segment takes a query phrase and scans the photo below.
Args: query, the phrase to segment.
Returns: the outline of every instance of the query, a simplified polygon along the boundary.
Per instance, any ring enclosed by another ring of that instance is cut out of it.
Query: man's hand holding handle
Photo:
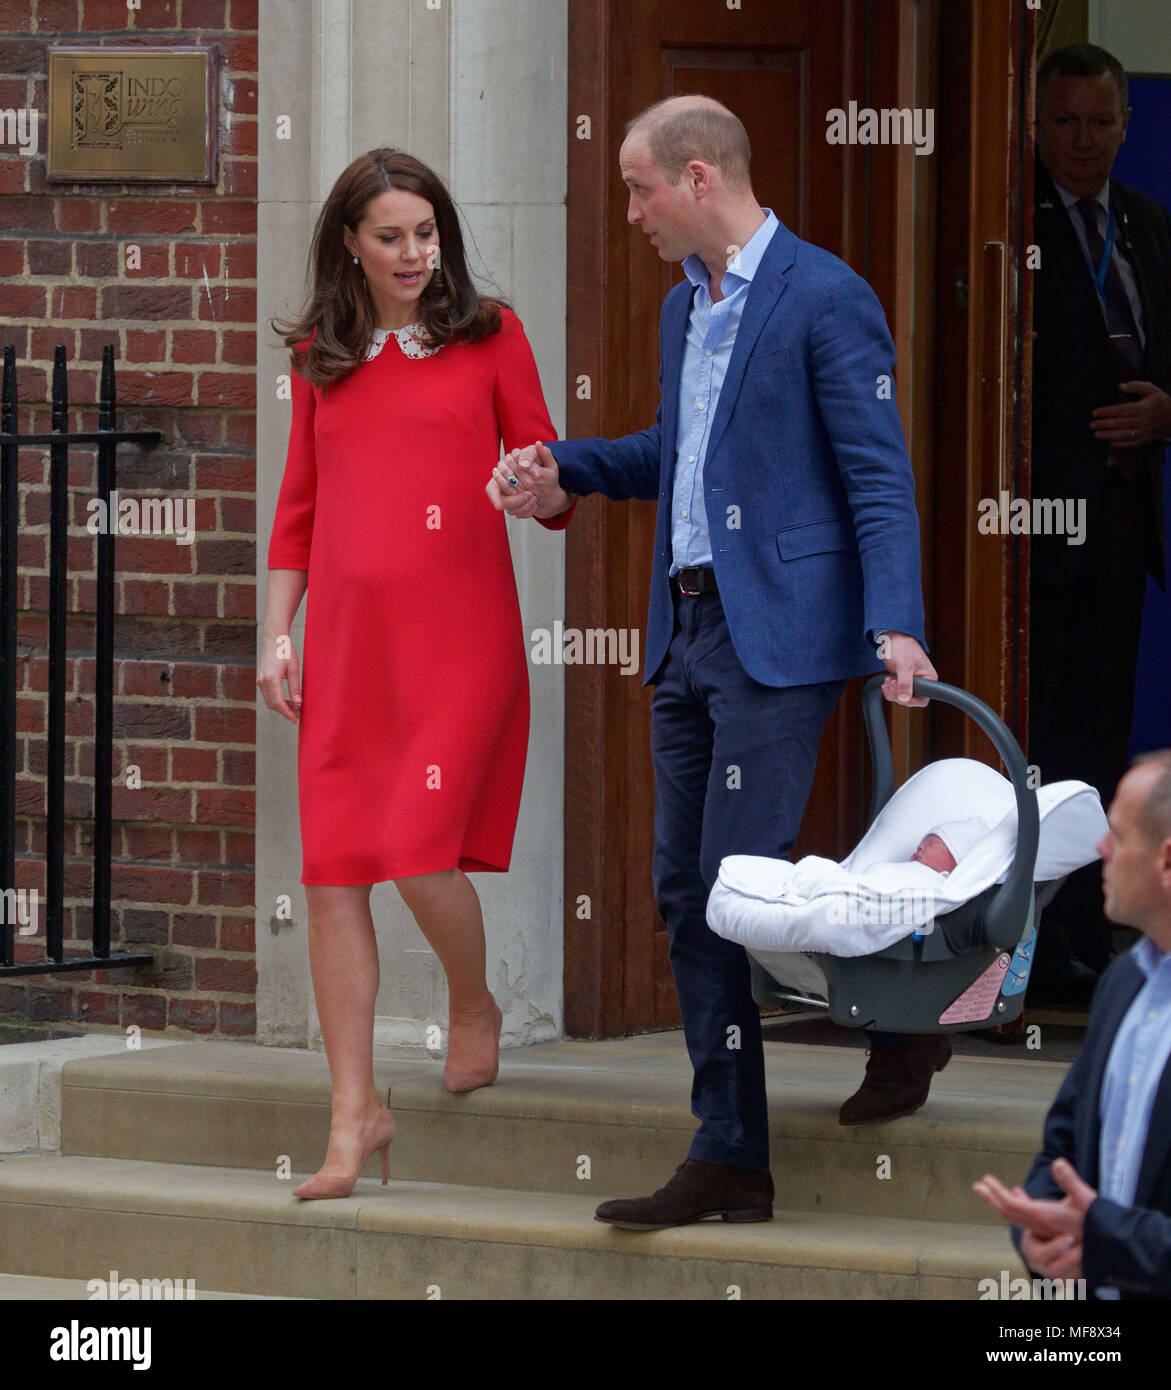
[[[909,635],[890,630],[877,633],[878,653],[891,675],[883,682],[882,691],[885,699],[911,707],[924,707],[929,702],[925,699],[912,697],[913,681],[917,677],[939,680],[938,674],[927,655],[917,640]]]

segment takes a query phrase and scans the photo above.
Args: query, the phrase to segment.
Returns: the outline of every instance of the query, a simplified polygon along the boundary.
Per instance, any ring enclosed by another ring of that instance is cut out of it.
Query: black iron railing
[[[116,526],[110,521],[111,496],[116,482],[116,448],[119,443],[157,444],[162,436],[158,430],[119,431],[115,427],[115,378],[112,345],[103,346],[98,429],[69,433],[66,358],[64,345],[55,348],[52,388],[51,433],[18,433],[15,348],[5,345],[0,403],[0,938],[0,977],[143,965],[153,962],[150,953],[110,955],[111,788],[113,701],[114,548]],[[45,958],[16,963],[14,946],[17,922],[15,872],[16,826],[16,716],[19,669],[17,661],[17,599],[19,522],[18,451],[22,445],[50,446],[49,641],[47,751]],[[67,608],[68,450],[73,444],[97,444],[98,490],[106,523],[97,533],[92,921],[92,955],[66,958],[64,949],[65,787],[65,700]]]

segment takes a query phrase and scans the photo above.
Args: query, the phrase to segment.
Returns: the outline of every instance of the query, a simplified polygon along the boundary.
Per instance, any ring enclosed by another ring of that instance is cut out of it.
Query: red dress
[[[266,561],[269,569],[308,570],[297,761],[304,884],[366,884],[446,869],[505,871],[509,866],[525,768],[529,720],[527,654],[504,514],[494,509],[484,490],[500,450],[555,438],[531,349],[518,317],[502,308],[502,331],[474,344],[450,344],[427,357],[409,358],[391,335],[377,355],[322,391],[292,371],[293,406],[288,454]],[[569,511],[542,524],[561,530],[571,517]]]

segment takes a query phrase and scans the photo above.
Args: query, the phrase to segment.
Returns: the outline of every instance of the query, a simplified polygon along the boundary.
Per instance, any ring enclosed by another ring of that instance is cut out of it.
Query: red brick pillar
[[[11,143],[0,145],[0,342],[17,346],[21,430],[49,430],[49,385],[55,344],[67,348],[71,429],[94,429],[102,345],[115,344],[120,428],[159,428],[164,442],[155,450],[119,449],[120,496],[194,502],[194,543],[159,535],[118,535],[116,584],[112,922],[114,949],[132,945],[155,952],[154,969],[11,978],[0,983],[0,1022],[36,1024],[69,1020],[95,1028],[233,1035],[254,1033],[255,483],[257,0],[158,0],[137,11],[111,0],[0,0],[0,109],[36,112],[38,153],[27,158]],[[219,52],[217,185],[47,183],[47,46],[53,43],[206,45]],[[79,448],[71,467],[66,866],[66,935],[71,953],[88,954],[93,781],[93,635],[97,539],[86,531],[87,501],[97,489],[94,452]],[[48,617],[48,451],[33,446],[21,452],[18,807],[18,886],[44,889],[45,748]],[[43,956],[42,936],[18,939],[18,960]]]

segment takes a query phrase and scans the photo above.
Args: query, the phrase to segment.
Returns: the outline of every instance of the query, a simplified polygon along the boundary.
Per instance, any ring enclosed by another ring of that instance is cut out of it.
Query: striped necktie
[[[1144,354],[1133,312],[1113,254],[1105,279],[1103,299],[1110,352],[1120,382],[1141,379]],[[1099,204],[1095,199],[1079,199],[1076,206],[1084,222],[1088,252],[1094,268],[1100,267],[1105,247],[1098,223]],[[1113,449],[1110,453],[1110,462],[1120,467],[1127,476],[1133,478],[1142,469],[1142,462],[1135,459],[1133,450]],[[1120,394],[1120,400],[1133,401],[1134,397]]]

